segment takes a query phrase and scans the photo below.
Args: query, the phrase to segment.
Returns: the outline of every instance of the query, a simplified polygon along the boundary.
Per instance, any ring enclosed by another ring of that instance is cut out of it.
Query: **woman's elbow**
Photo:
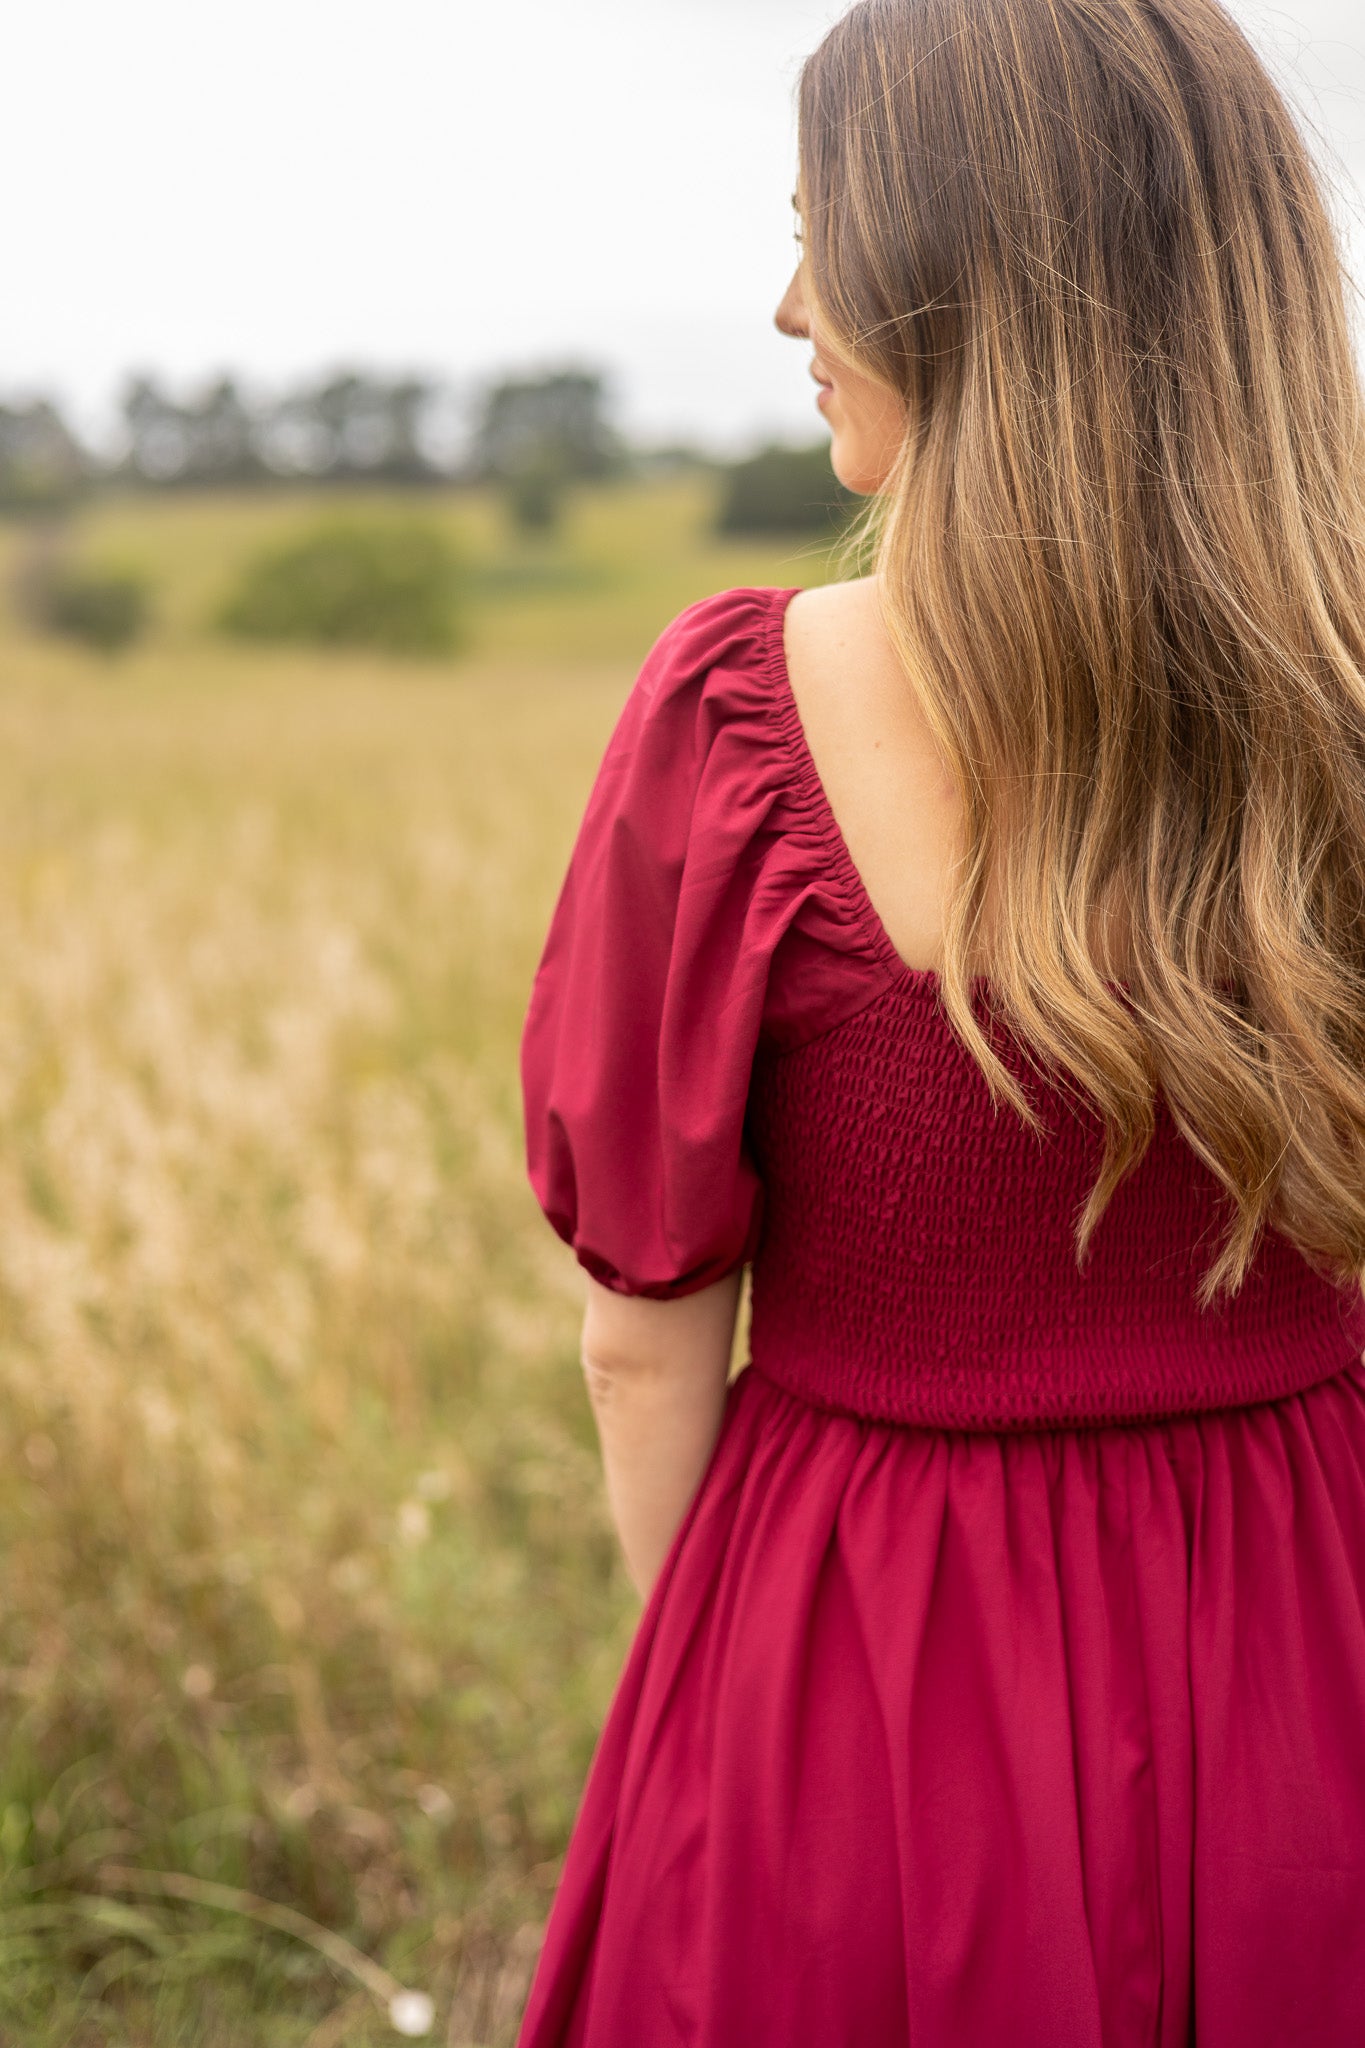
[[[742,1269],[688,1295],[663,1300],[617,1293],[587,1276],[588,1291],[580,1345],[580,1360],[591,1385],[606,1391],[613,1382],[680,1371],[692,1375],[716,1367],[728,1372],[742,1278]]]

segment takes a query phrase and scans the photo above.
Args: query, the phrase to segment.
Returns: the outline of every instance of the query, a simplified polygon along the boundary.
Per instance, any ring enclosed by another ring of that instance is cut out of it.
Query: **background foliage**
[[[770,444],[749,457],[726,466],[717,524],[721,534],[808,534],[829,536],[845,527],[861,501],[835,478],[831,470],[827,443],[798,448]]]
[[[218,623],[228,633],[244,639],[374,647],[398,654],[446,654],[458,648],[463,625],[461,564],[445,531],[427,519],[360,516],[345,517],[331,516],[251,556],[218,615]]]

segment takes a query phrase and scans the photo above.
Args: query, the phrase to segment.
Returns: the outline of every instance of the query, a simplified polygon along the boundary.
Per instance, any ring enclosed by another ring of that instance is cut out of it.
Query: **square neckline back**
[[[784,636],[785,617],[790,602],[805,586],[771,588],[765,619],[769,673],[775,690],[769,706],[790,768],[793,789],[826,848],[834,878],[872,953],[889,972],[892,985],[941,1000],[943,981],[937,970],[912,966],[899,954],[856,866],[811,751],[791,681]],[[969,978],[968,987],[973,993],[990,985],[991,977],[983,972]],[[1123,994],[1132,994],[1128,980],[1109,980],[1107,985]]]
[[[835,879],[871,951],[892,976],[895,984],[937,997],[943,982],[936,969],[911,965],[899,954],[856,866],[811,752],[792,685],[784,638],[785,616],[790,603],[804,586],[774,588],[766,617],[770,677],[775,687],[770,709],[791,770],[792,787],[826,848]],[[980,973],[970,979],[973,990],[986,985],[991,977]]]

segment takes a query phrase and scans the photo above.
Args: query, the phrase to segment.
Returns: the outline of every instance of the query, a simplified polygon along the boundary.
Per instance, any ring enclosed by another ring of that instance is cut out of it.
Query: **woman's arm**
[[[581,1346],[582,1365],[601,1443],[607,1492],[631,1580],[645,1602],[703,1475],[718,1436],[725,1400],[743,1272],[738,1270],[703,1290],[668,1301],[618,1294],[586,1275],[588,1294]]]

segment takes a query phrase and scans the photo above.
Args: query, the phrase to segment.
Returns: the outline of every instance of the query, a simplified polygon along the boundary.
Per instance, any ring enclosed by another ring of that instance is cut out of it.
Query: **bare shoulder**
[[[916,690],[890,638],[882,615],[875,576],[801,589],[789,602],[783,627],[790,686],[809,737],[828,757],[848,763],[875,753],[885,753],[922,789],[929,780],[949,786]]]
[[[847,643],[851,635],[873,644],[887,640],[878,609],[876,578],[871,577],[835,582],[799,590],[789,603],[786,615],[789,647],[814,650]]]
[[[914,967],[938,964],[945,869],[954,852],[955,794],[951,777],[930,731],[912,678],[907,675],[883,621],[874,577],[804,589],[789,601],[783,625],[788,679],[811,757],[864,889],[901,959]]]

